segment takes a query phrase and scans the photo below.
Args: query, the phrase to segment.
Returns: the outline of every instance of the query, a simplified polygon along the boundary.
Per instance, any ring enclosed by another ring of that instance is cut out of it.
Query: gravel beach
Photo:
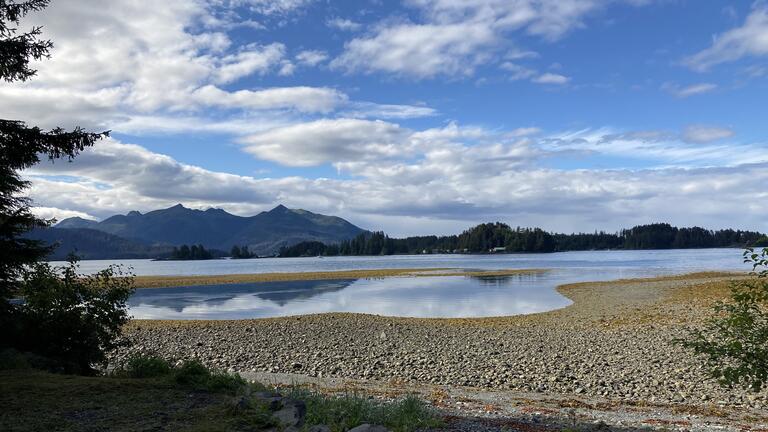
[[[718,409],[739,410],[762,418],[768,399],[766,392],[756,394],[738,390],[726,391],[708,378],[701,362],[672,341],[684,335],[687,327],[699,325],[708,314],[712,302],[728,294],[727,280],[738,276],[713,273],[703,273],[683,276],[568,285],[558,289],[575,303],[557,311],[530,315],[479,319],[412,319],[353,314],[330,314],[238,321],[134,321],[125,329],[133,347],[114,355],[116,361],[134,352],[156,353],[170,358],[196,358],[212,366],[247,373],[288,373],[311,377],[367,380],[417,386],[423,385],[519,392],[546,397],[593,399],[618,404],[693,407],[716,413]]]

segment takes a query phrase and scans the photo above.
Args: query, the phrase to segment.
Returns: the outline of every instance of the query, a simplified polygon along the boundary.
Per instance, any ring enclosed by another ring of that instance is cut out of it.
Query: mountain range
[[[305,241],[318,241],[331,244],[350,239],[366,231],[341,218],[318,214],[300,209],[289,209],[282,205],[250,217],[236,216],[221,209],[195,210],[179,204],[169,208],[143,213],[132,211],[124,215],[115,215],[98,222],[77,217],[64,219],[53,227],[34,230],[27,237],[58,245],[50,259],[61,259],[74,250],[84,259],[133,258],[161,257],[168,254],[174,246],[200,244],[209,249],[228,251],[234,246],[247,245],[251,251],[259,255],[274,255],[282,246],[289,246]]]

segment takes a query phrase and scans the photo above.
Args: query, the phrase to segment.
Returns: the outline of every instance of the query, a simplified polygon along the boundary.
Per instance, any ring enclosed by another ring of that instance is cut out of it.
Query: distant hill
[[[60,228],[53,227],[36,229],[28,233],[25,237],[36,240],[41,240],[48,245],[59,245],[47,259],[52,260],[65,260],[71,251],[83,259],[135,259],[160,257],[170,254],[172,247],[168,245],[150,245],[130,240],[97,230],[86,228]]]
[[[303,241],[316,241],[331,244],[350,239],[366,231],[339,217],[322,215],[299,209],[290,209],[280,205],[269,211],[248,217],[237,216],[220,209],[197,210],[186,208],[180,204],[169,208],[143,213],[132,211],[125,215],[116,215],[99,222],[78,218],[68,218],[58,223],[46,237],[66,237],[60,231],[77,231],[77,233],[68,233],[67,242],[59,249],[65,249],[64,245],[70,245],[83,252],[85,243],[95,248],[93,253],[104,258],[112,258],[108,246],[110,242],[117,246],[112,253],[140,253],[142,246],[148,255],[165,247],[186,244],[201,244],[207,248],[228,251],[234,246],[247,245],[250,250],[260,255],[276,254],[281,247],[294,245]],[[113,236],[109,238],[87,239],[87,233],[81,230],[95,231]],[[92,242],[104,240],[104,245],[97,245]]]

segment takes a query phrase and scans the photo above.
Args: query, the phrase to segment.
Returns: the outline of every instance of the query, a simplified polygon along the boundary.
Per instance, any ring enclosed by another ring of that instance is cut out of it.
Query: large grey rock
[[[298,428],[304,425],[304,423],[306,412],[306,406],[303,401],[290,399],[283,399],[283,404],[282,408],[274,412],[273,416],[280,424],[284,428]]]
[[[386,427],[378,425],[363,424],[349,430],[348,432],[391,432]]]
[[[314,425],[308,429],[308,432],[331,432],[331,430],[328,426],[324,425]]]

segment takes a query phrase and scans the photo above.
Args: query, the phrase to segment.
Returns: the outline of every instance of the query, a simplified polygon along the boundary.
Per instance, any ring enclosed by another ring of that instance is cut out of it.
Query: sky
[[[615,230],[643,223],[667,222],[680,226],[768,230],[768,2],[701,0],[331,0],[110,0],[108,8],[99,0],[53,0],[47,9],[24,18],[20,27],[42,26],[44,35],[55,43],[49,59],[34,64],[39,74],[27,83],[0,83],[0,118],[19,119],[44,128],[81,126],[92,131],[111,130],[111,136],[71,161],[44,162],[26,171],[37,215],[61,219],[73,216],[98,219],[133,210],[144,212],[180,203],[191,208],[222,208],[238,215],[252,215],[280,204],[343,217],[359,226],[397,236],[456,233],[480,222],[497,221],[561,232]]]

